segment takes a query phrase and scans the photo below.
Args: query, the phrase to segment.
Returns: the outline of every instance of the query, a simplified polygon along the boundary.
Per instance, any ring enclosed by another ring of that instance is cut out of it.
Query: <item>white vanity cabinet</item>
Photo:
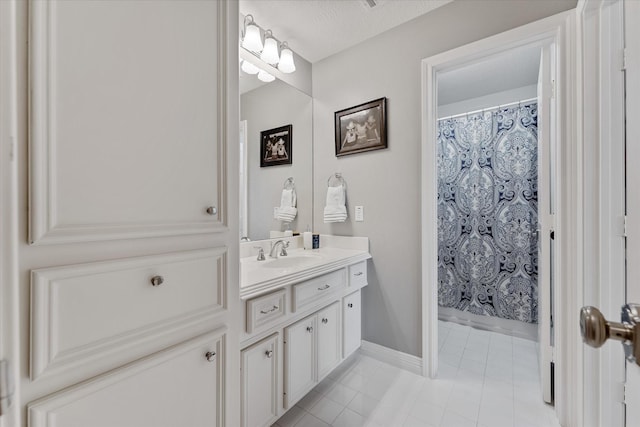
[[[343,337],[343,357],[346,358],[357,350],[361,344],[361,291],[359,290],[343,298],[343,326],[344,330]]]
[[[245,327],[241,337],[242,391],[242,427],[258,427],[269,426],[308,393],[347,357],[355,352],[361,345],[361,314],[360,299],[361,289],[367,285],[368,240],[359,249],[348,251],[335,250],[335,258],[328,249],[324,255],[330,259],[326,266],[316,265],[309,270],[301,269],[279,277],[271,275],[274,268],[266,267],[267,271],[259,271],[261,265],[256,263],[255,259],[247,260],[252,277],[263,277],[253,286],[246,286],[242,292]]]
[[[242,395],[241,404],[242,412],[241,419],[242,427],[269,427],[278,417],[278,399],[280,364],[279,359],[279,334],[277,333],[241,351],[241,391]]]

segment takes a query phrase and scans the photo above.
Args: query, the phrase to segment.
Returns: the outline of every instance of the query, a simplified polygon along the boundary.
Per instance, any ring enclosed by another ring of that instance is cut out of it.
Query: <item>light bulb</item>
[[[280,61],[278,65],[278,69],[284,73],[293,73],[296,69],[293,58],[293,52],[284,43],[282,48],[281,53]]]
[[[274,65],[278,63],[279,59],[277,41],[272,37],[265,37],[264,48],[260,56],[261,60],[269,64]]]
[[[242,47],[248,50],[256,52],[261,52],[263,48],[263,44],[261,39],[260,30],[258,26],[252,23],[251,23],[246,26],[245,33],[244,37],[242,41]]]
[[[264,82],[271,82],[275,80],[275,77],[272,75],[263,70],[260,70],[258,74],[258,79],[259,79]]]
[[[256,66],[248,61],[244,60],[241,66],[242,71],[243,71],[248,74],[254,75],[259,73],[261,70]]]

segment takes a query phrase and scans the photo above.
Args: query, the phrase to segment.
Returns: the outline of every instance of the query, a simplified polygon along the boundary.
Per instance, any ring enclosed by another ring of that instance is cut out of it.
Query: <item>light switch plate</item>
[[[355,221],[358,222],[363,222],[364,220],[364,210],[363,206],[355,206]]]

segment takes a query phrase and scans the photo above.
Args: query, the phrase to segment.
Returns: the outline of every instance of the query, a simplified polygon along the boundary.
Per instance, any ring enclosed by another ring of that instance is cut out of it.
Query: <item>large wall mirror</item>
[[[283,187],[289,176],[294,179],[297,198],[297,215],[288,227],[295,232],[303,232],[312,221],[312,98],[307,94],[278,79],[269,83],[261,83],[255,75],[240,74],[241,135],[241,175],[240,179],[241,219],[240,234],[252,240],[269,239],[271,231],[283,231],[286,226],[284,222],[274,219],[274,208],[280,206]],[[291,164],[284,164],[261,167],[261,132],[281,127],[287,125],[291,125]]]

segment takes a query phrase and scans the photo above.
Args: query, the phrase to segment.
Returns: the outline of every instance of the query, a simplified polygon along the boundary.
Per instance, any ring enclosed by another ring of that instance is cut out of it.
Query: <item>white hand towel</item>
[[[280,208],[278,209],[277,220],[285,222],[292,222],[295,218],[297,214],[297,210],[296,205],[297,199],[295,191],[292,189],[283,189],[282,191]]]
[[[345,192],[343,186],[337,187],[328,187],[327,191],[326,204],[324,211],[324,223],[343,222],[347,219],[347,212],[345,204]]]

